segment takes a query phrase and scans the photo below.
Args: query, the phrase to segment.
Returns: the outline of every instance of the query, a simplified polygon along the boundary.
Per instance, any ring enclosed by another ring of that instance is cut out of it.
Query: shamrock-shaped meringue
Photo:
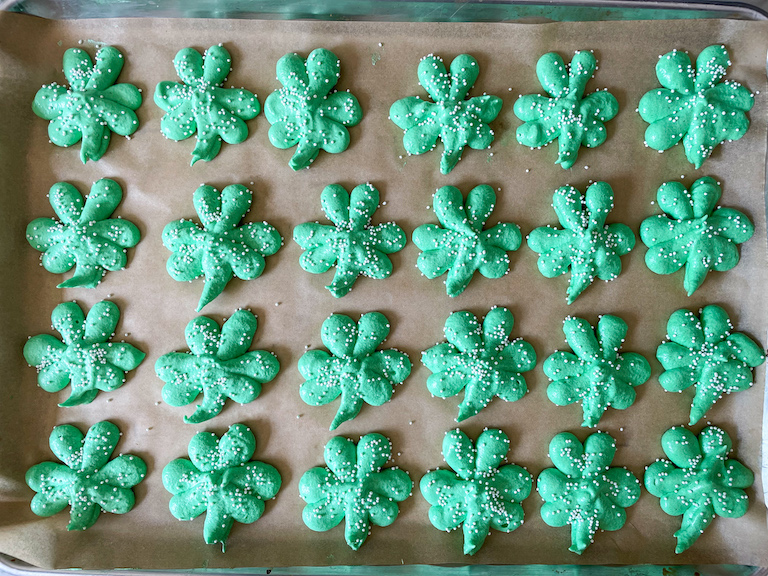
[[[211,432],[198,432],[189,443],[188,451],[189,459],[181,458],[174,460],[165,466],[162,473],[162,479],[165,489],[172,494],[169,504],[171,514],[179,520],[193,520],[202,514],[206,514],[203,530],[204,539],[207,544],[221,543],[223,552],[234,521],[249,524],[259,520],[265,509],[265,501],[275,497],[281,486],[281,475],[274,467],[263,462],[251,460],[257,444],[254,435],[243,423],[233,424],[221,438]]]
[[[173,61],[177,74],[183,82],[162,81],[156,87],[154,98],[155,104],[166,112],[161,121],[161,131],[166,137],[175,141],[184,140],[196,133],[197,140],[192,156],[191,166],[199,160],[210,161],[219,153],[222,141],[232,145],[243,142],[249,136],[246,121],[255,118],[261,110],[257,97],[251,92],[242,88],[222,88],[223,84],[231,70],[231,55],[222,45],[215,45],[206,50],[204,56],[191,47],[179,50]]]
[[[327,466],[313,468],[304,473],[299,482],[299,492],[302,499],[307,503],[302,513],[303,522],[313,531],[328,531],[345,519],[345,541],[354,550],[358,550],[371,532],[371,524],[384,527],[393,524],[399,512],[398,503],[403,501],[411,495],[413,484],[407,472],[395,467],[384,468],[391,456],[392,447],[390,441],[380,434],[372,433],[361,437],[357,445],[350,439],[340,436],[332,438],[325,446],[324,457]]]
[[[492,307],[481,324],[475,315],[467,311],[453,312],[445,322],[444,332],[448,342],[435,345],[422,353],[422,362],[433,374],[427,378],[427,387],[432,394],[444,398],[457,395],[464,389],[464,398],[459,407],[458,422],[476,415],[497,396],[508,402],[519,400],[527,391],[527,385],[522,373],[532,370],[536,362],[536,353],[532,346],[521,338],[509,340],[514,323],[513,315],[506,307]]]
[[[121,436],[120,430],[112,422],[102,421],[90,427],[85,437],[79,429],[71,425],[56,426],[50,435],[49,444],[52,452],[63,464],[52,462],[44,462],[31,467],[26,474],[26,482],[36,493],[31,502],[31,509],[38,516],[49,517],[70,506],[70,519],[67,530],[86,530],[96,522],[101,511],[117,514],[125,514],[133,508],[136,499],[132,488],[143,480],[147,471],[146,463],[137,456],[124,453],[111,460],[110,458]]]
[[[324,48],[319,48],[312,51],[306,60],[297,54],[291,53],[281,57],[276,66],[277,78],[283,86],[268,96],[265,102],[265,114],[271,125],[268,135],[271,143],[278,149],[298,147],[288,164],[294,170],[309,167],[321,150],[331,153],[340,153],[347,149],[350,139],[347,127],[357,125],[364,115],[356,97],[347,91],[341,92],[334,89],[340,76],[340,61],[334,53]]]
[[[157,375],[166,383],[162,390],[163,400],[171,406],[185,406],[195,401],[200,393],[204,398],[192,415],[183,417],[186,423],[202,423],[219,414],[228,398],[243,405],[254,401],[261,392],[262,385],[274,379],[280,368],[279,362],[273,353],[262,350],[248,351],[257,327],[257,318],[248,310],[237,310],[220,328],[216,321],[206,316],[195,317],[185,328],[185,337],[191,352],[171,352],[159,357],[154,367]]]
[[[53,185],[48,195],[51,206],[60,220],[49,218],[37,218],[27,226],[26,237],[32,247],[43,253],[41,258],[44,268],[53,273],[65,273],[74,266],[76,271],[71,278],[59,284],[58,288],[71,288],[75,287],[96,288],[108,271],[116,271],[125,268],[127,261],[126,249],[135,246],[140,240],[140,231],[132,222],[119,218],[110,218],[122,199],[122,190],[119,184],[111,179],[103,178],[93,184],[87,199],[72,185],[66,182],[59,182]]]
[[[226,187],[221,192],[209,185],[201,185],[193,194],[193,204],[202,224],[202,228],[194,222],[183,219],[169,223],[163,230],[163,244],[173,253],[167,263],[167,270],[173,279],[179,281],[191,281],[201,276],[206,279],[196,312],[219,296],[233,276],[247,281],[257,278],[263,273],[265,266],[265,257],[275,254],[282,245],[282,237],[275,228],[266,222],[251,222],[239,225],[251,207],[253,194],[245,186],[232,184]]]
[[[418,257],[417,266],[430,280],[447,273],[445,282],[447,295],[454,298],[464,291],[477,270],[486,278],[497,279],[509,272],[509,258],[506,252],[516,250],[521,246],[522,238],[519,227],[511,222],[498,223],[494,226],[486,229],[485,225],[495,207],[496,195],[489,185],[480,185],[470,190],[465,202],[460,190],[452,186],[445,186],[437,190],[433,197],[433,208],[440,224],[423,224],[413,231],[413,242],[423,251]]]
[[[634,504],[640,496],[640,482],[627,468],[610,466],[617,450],[615,440],[607,433],[597,432],[587,437],[583,444],[571,433],[563,432],[555,436],[550,443],[549,456],[556,468],[544,469],[537,479],[537,489],[544,502],[540,512],[545,524],[556,527],[571,525],[571,545],[568,550],[581,555],[593,541],[597,530],[615,531],[622,528],[626,520],[626,509]]]
[[[688,549],[717,517],[738,518],[747,512],[749,500],[744,490],[754,483],[754,475],[750,469],[734,459],[726,459],[732,448],[732,441],[726,432],[715,426],[708,426],[701,431],[698,438],[691,432],[681,427],[673,427],[664,433],[661,440],[662,447],[669,460],[664,459],[658,460],[647,467],[644,478],[645,487],[652,495],[659,497],[662,510],[672,516],[683,516],[681,528],[673,534],[677,540],[675,552],[679,554]]]
[[[679,182],[673,181],[662,184],[657,193],[658,204],[665,214],[648,217],[641,223],[640,238],[649,249],[645,257],[648,268],[658,274],[672,274],[685,265],[684,287],[689,296],[702,285],[709,270],[724,271],[732,269],[740,261],[737,245],[750,239],[754,232],[754,225],[747,216],[738,210],[716,206],[721,196],[721,187],[712,177],[703,177],[696,180],[689,191]]]
[[[51,317],[52,326],[61,334],[61,340],[51,335],[43,334],[31,337],[24,345],[23,354],[28,364],[38,369],[38,385],[45,391],[55,393],[71,385],[70,396],[60,406],[73,406],[90,403],[95,399],[99,391],[111,392],[122,386],[126,380],[126,372],[137,368],[147,355],[128,343],[111,341],[120,316],[119,308],[112,302],[104,300],[95,304],[85,316],[79,305],[73,302],[60,303],[53,311]]]
[[[438,469],[423,476],[420,482],[420,491],[430,505],[429,518],[433,526],[440,530],[451,531],[462,525],[464,538],[463,552],[467,555],[473,555],[481,548],[491,529],[507,532],[512,532],[524,522],[524,512],[520,503],[529,496],[532,488],[532,477],[526,470],[515,464],[500,465],[505,461],[510,445],[509,437],[500,429],[490,428],[481,432],[476,444],[459,429],[447,432],[443,441],[442,450],[445,461],[453,470]]]
[[[634,387],[644,384],[651,375],[649,362],[639,354],[631,352],[619,353],[628,329],[627,325],[621,318],[610,315],[602,315],[594,331],[587,320],[570,316],[565,319],[563,329],[567,342],[575,353],[557,351],[547,358],[543,365],[544,372],[551,380],[547,390],[548,397],[556,405],[562,406],[581,401],[583,413],[582,426],[593,427],[597,425],[603,413],[610,407],[621,411],[633,405],[636,395]]]
[[[402,229],[393,222],[371,226],[371,219],[379,204],[379,191],[368,182],[355,187],[350,195],[340,184],[328,185],[321,194],[321,207],[333,225],[309,222],[298,225],[293,231],[293,240],[306,251],[300,256],[300,265],[306,271],[318,274],[326,272],[335,265],[336,269],[332,283],[326,287],[335,298],[343,297],[351,290],[359,275],[364,275],[373,279],[384,279],[391,275],[393,267],[388,255],[400,251],[406,245],[406,236]]]
[[[571,277],[567,293],[567,303],[571,304],[596,278],[606,281],[617,279],[622,267],[620,257],[633,249],[636,239],[634,234],[628,226],[620,223],[605,225],[607,216],[614,206],[614,192],[608,183],[600,181],[590,184],[584,196],[574,186],[564,186],[556,190],[553,196],[553,206],[563,229],[546,226],[534,229],[528,237],[528,246],[539,254],[538,263],[539,271],[548,279],[571,272]]]
[[[502,106],[502,98],[486,94],[469,98],[467,94],[472,89],[479,74],[479,66],[475,58],[468,54],[461,54],[451,61],[449,74],[440,57],[431,54],[422,58],[418,66],[418,81],[435,103],[424,100],[417,96],[407,97],[397,101],[390,107],[390,119],[400,128],[404,130],[403,144],[407,154],[422,154],[435,148],[438,136],[442,142],[444,150],[440,162],[440,172],[447,175],[458,162],[466,145],[477,150],[489,148],[495,136],[488,124],[498,116]]]
[[[656,355],[665,370],[659,377],[659,382],[664,389],[670,392],[681,392],[691,386],[695,388],[690,414],[690,426],[699,421],[722,395],[749,389],[753,384],[752,368],[762,365],[765,359],[765,351],[748,336],[739,332],[732,332],[733,326],[725,310],[715,304],[702,308],[699,318],[691,310],[683,309],[675,311],[668,320],[667,333],[670,341],[662,343],[657,349]]]
[[[135,132],[139,125],[135,112],[142,103],[142,95],[137,87],[129,83],[114,84],[124,65],[123,55],[113,46],[104,46],[97,51],[95,66],[84,49],[69,48],[63,55],[63,71],[70,85],[69,89],[54,82],[41,88],[37,93],[33,102],[32,109],[37,116],[50,121],[48,131],[50,141],[57,146],[70,147],[82,139],[80,154],[81,161],[85,163],[90,159],[95,161],[100,159],[108,148],[111,132],[127,137]]]
[[[737,140],[745,134],[750,124],[746,114],[754,105],[754,96],[742,84],[729,80],[721,81],[732,62],[724,45],[710,45],[699,54],[694,68],[687,53],[675,50],[661,56],[656,66],[656,75],[663,88],[650,90],[640,100],[638,110],[643,120],[650,124],[645,133],[645,144],[660,152],[675,146],[682,138],[687,159],[698,169],[710,155],[716,146],[725,141]]]
[[[298,369],[306,381],[301,384],[300,393],[302,400],[309,405],[318,406],[328,404],[341,395],[339,408],[330,426],[330,430],[336,429],[340,424],[357,416],[364,402],[374,406],[380,406],[391,399],[394,386],[404,381],[410,375],[411,363],[406,354],[394,349],[376,350],[389,334],[390,326],[386,317],[378,312],[370,312],[362,315],[358,323],[343,314],[333,314],[322,323],[321,340],[331,353],[321,350],[309,350],[299,360]]]
[[[592,52],[576,51],[570,65],[566,66],[560,56],[554,52],[546,53],[538,60],[536,70],[540,84],[551,97],[534,94],[521,96],[514,105],[514,114],[525,123],[517,128],[516,136],[519,143],[534,148],[541,148],[557,138],[559,149],[556,163],[566,170],[574,165],[581,145],[593,148],[605,143],[607,135],[604,123],[614,118],[619,108],[616,98],[606,91],[597,91],[584,96],[585,86],[596,70],[596,60]]]

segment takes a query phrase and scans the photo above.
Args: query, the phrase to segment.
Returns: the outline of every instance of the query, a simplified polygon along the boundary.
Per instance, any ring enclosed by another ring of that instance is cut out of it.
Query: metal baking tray
[[[417,22],[527,22],[531,23],[585,21],[701,19],[706,18],[752,20],[768,20],[768,0],[752,0],[740,2],[713,1],[635,0],[600,1],[556,0],[543,2],[532,0],[58,0],[0,0],[0,10],[26,14],[49,19],[117,18],[125,17],[172,18],[224,18],[278,20],[320,20]],[[736,565],[614,566],[540,565],[518,566],[436,566],[412,565],[375,567],[355,566],[275,568],[257,567],[228,570],[185,569],[184,573],[215,574],[315,575],[408,576],[546,576],[556,574],[564,576],[712,576],[768,576],[768,567]],[[61,570],[43,570],[0,553],[0,576],[59,575]],[[764,398],[762,467],[765,472],[768,468],[768,381]],[[89,575],[114,574],[125,571],[78,570],[78,574]],[[157,572],[131,569],[132,576],[148,576]],[[763,472],[763,490],[768,501],[768,475]]]

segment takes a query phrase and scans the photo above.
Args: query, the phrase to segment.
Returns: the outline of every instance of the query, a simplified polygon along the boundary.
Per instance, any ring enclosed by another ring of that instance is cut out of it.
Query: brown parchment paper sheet
[[[568,313],[596,321],[601,313],[618,314],[630,324],[624,350],[642,352],[652,363],[653,375],[628,411],[607,411],[599,426],[619,441],[614,465],[625,465],[641,479],[645,466],[663,455],[658,439],[669,426],[686,423],[691,394],[666,394],[656,381],[661,370],[654,354],[673,310],[716,303],[725,307],[738,328],[765,344],[767,327],[764,174],[766,151],[766,57],[768,29],[764,23],[709,21],[574,23],[537,25],[343,23],[205,20],[95,20],[52,22],[4,13],[0,18],[2,232],[2,296],[0,438],[0,551],[42,567],[222,568],[260,566],[444,563],[514,564],[733,563],[768,566],[768,533],[759,462],[764,370],[757,369],[755,388],[721,400],[705,419],[722,426],[733,436],[737,457],[757,473],[748,514],[740,519],[718,519],[688,552],[675,556],[673,535],[681,520],[662,513],[657,499],[644,491],[622,531],[601,533],[582,557],[568,552],[570,528],[550,528],[540,519],[537,493],[523,503],[527,522],[512,534],[493,532],[474,558],[461,554],[462,532],[442,533],[428,524],[428,505],[417,490],[400,506],[400,517],[389,528],[376,528],[358,553],[345,546],[342,527],[316,534],[302,524],[298,480],[309,467],[323,465],[323,445],[336,433],[355,438],[375,430],[392,439],[396,464],[409,472],[416,486],[426,470],[440,467],[442,434],[455,426],[458,399],[431,398],[419,352],[441,340],[444,321],[453,310],[468,310],[483,316],[492,305],[507,305],[517,318],[513,335],[531,341],[540,361],[526,377],[530,392],[515,404],[496,401],[460,427],[474,437],[485,427],[501,427],[512,439],[509,461],[523,465],[535,476],[549,465],[547,445],[554,434],[568,429],[583,440],[592,430],[581,429],[581,406],[557,407],[548,401],[542,360],[565,344],[561,324]],[[350,188],[369,180],[380,190],[382,202],[373,222],[395,220],[410,235],[419,224],[437,221],[430,207],[433,190],[449,183],[466,192],[484,182],[498,189],[498,203],[489,223],[515,221],[526,235],[536,226],[557,223],[551,204],[553,190],[569,182],[583,191],[591,180],[606,180],[614,187],[616,207],[608,218],[638,230],[641,220],[659,211],[653,200],[663,181],[680,180],[688,185],[703,174],[715,176],[725,188],[721,204],[745,211],[756,223],[755,237],[741,247],[741,263],[729,273],[712,273],[690,299],[682,290],[682,274],[660,277],[646,269],[642,242],[623,261],[623,272],[616,282],[594,284],[570,307],[564,302],[568,277],[545,279],[536,270],[536,255],[525,245],[511,256],[511,273],[496,281],[476,276],[463,295],[449,299],[440,280],[429,281],[414,267],[419,251],[412,242],[392,258],[395,272],[385,282],[360,278],[350,294],[337,301],[324,289],[333,274],[314,275],[301,271],[291,229],[300,222],[322,220],[319,195],[330,182]],[[194,316],[203,281],[179,284],[168,277],[161,229],[173,219],[195,217],[191,196],[200,183],[249,185],[256,198],[246,220],[267,220],[287,239],[259,280],[235,281],[202,312],[220,321],[242,306],[256,312],[260,324],[252,347],[275,351],[283,368],[255,402],[241,407],[229,401],[220,416],[202,425],[185,425],[181,417],[194,409],[165,406],[153,365],[162,353],[187,349],[183,329]],[[366,112],[345,154],[321,154],[311,169],[294,173],[287,165],[292,151],[278,151],[267,142],[269,125],[263,113],[249,123],[250,135],[243,145],[225,145],[215,161],[189,166],[193,139],[178,143],[164,139],[158,128],[162,112],[151,100],[157,82],[177,79],[171,61],[178,50],[189,45],[201,50],[222,42],[232,54],[234,67],[226,85],[248,87],[263,101],[276,88],[275,63],[284,53],[328,47],[342,59],[341,90],[351,89]],[[659,55],[677,47],[695,54],[716,41],[727,44],[734,63],[728,75],[758,93],[746,137],[720,147],[699,171],[685,161],[681,146],[661,155],[642,144],[645,127],[635,110],[641,94],[658,85],[653,69]],[[258,437],[255,458],[275,465],[282,475],[283,487],[258,523],[233,527],[226,552],[202,542],[203,517],[184,523],[171,517],[160,474],[167,461],[186,455],[188,441],[200,429],[222,433],[236,421],[248,424]],[[117,452],[138,454],[148,462],[148,478],[136,488],[137,504],[125,517],[105,514],[85,533],[67,533],[67,512],[45,519],[32,515],[23,473],[37,462],[53,459],[47,444],[52,426],[69,422],[84,429],[103,418],[113,420],[124,433]],[[373,309],[385,313],[393,325],[387,344],[409,353],[414,371],[385,407],[365,406],[359,416],[332,433],[327,430],[338,403],[311,408],[300,401],[297,361],[307,348],[320,347],[320,323],[333,312],[358,316]],[[56,181],[70,181],[85,191],[100,177],[112,177],[124,187],[124,200],[115,213],[137,223],[143,234],[124,271],[109,273],[97,289],[58,290],[61,277],[46,272],[24,237],[25,225],[35,217],[53,215],[45,194]],[[122,314],[115,340],[127,340],[149,354],[123,387],[79,408],[57,408],[66,395],[50,395],[37,387],[35,370],[25,365],[20,351],[28,335],[51,332],[49,315],[58,302],[76,300],[87,308],[106,297],[117,302]],[[61,57],[67,47],[80,45],[92,54],[101,42],[118,46],[127,60],[119,81],[134,83],[143,90],[139,129],[130,140],[114,136],[107,154],[99,162],[79,163],[79,145],[64,150],[48,143],[46,122],[33,116],[30,105],[41,84],[63,80]],[[491,150],[469,151],[449,176],[438,173],[439,150],[417,158],[404,155],[401,131],[386,118],[392,101],[411,95],[426,95],[417,82],[418,59],[433,51],[449,61],[464,51],[477,57],[481,72],[472,94],[493,93],[505,100]],[[555,165],[556,145],[533,151],[516,143],[513,104],[519,94],[542,92],[535,75],[537,57],[553,49],[569,60],[576,49],[594,49],[600,66],[587,91],[607,87],[620,102],[620,114],[607,125],[608,142],[595,150],[581,149],[577,164],[568,172]]]

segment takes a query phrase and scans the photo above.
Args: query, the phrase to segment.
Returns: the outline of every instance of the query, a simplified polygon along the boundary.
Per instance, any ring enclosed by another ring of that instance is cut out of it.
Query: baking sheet
[[[665,393],[656,382],[661,369],[654,357],[671,311],[716,303],[725,307],[738,328],[765,344],[768,324],[764,182],[766,147],[766,59],[768,28],[764,22],[712,21],[545,24],[411,24],[129,19],[54,22],[3,13],[0,17],[0,155],[1,208],[6,224],[0,232],[3,264],[0,345],[0,551],[45,568],[223,568],[257,566],[388,564],[575,564],[768,564],[768,532],[759,465],[764,369],[755,370],[756,387],[720,401],[705,418],[731,433],[738,458],[756,472],[749,513],[739,520],[718,519],[688,552],[675,556],[673,534],[681,520],[662,513],[657,499],[644,491],[621,531],[600,533],[582,557],[568,552],[570,529],[546,527],[539,515],[540,499],[535,493],[523,503],[527,522],[511,534],[493,532],[475,557],[461,554],[462,531],[445,534],[428,524],[428,505],[418,492],[401,504],[398,520],[389,528],[376,528],[358,553],[345,546],[342,527],[316,534],[302,524],[298,482],[305,469],[323,464],[322,447],[336,433],[355,438],[374,430],[392,438],[396,464],[409,472],[416,485],[426,470],[442,465],[442,434],[455,426],[458,399],[432,398],[424,385],[429,373],[419,362],[420,352],[441,340],[445,317],[459,309],[483,316],[492,305],[509,306],[517,321],[512,335],[532,342],[540,361],[526,377],[530,393],[511,405],[498,400],[460,427],[475,438],[484,427],[501,427],[512,439],[509,461],[525,466],[535,476],[550,465],[546,449],[553,434],[567,429],[584,439],[580,406],[558,407],[548,402],[542,361],[557,348],[565,348],[561,322],[569,313],[596,321],[598,313],[619,314],[630,326],[624,350],[640,352],[651,361],[653,375],[628,411],[607,411],[599,426],[619,441],[614,465],[625,465],[640,478],[646,465],[663,455],[658,438],[670,426],[687,422],[689,397]],[[511,273],[496,281],[476,276],[462,296],[449,299],[440,280],[426,280],[414,266],[419,252],[412,242],[392,257],[395,273],[384,282],[360,278],[350,294],[337,301],[324,289],[332,275],[310,275],[297,265],[301,250],[290,238],[297,223],[324,219],[318,198],[325,185],[338,182],[348,189],[368,180],[380,190],[382,202],[373,222],[397,221],[409,236],[419,224],[436,221],[430,204],[433,190],[449,183],[466,192],[484,182],[499,190],[497,206],[489,222],[515,221],[525,234],[537,226],[557,223],[550,201],[555,188],[571,183],[583,191],[591,180],[607,180],[615,190],[616,204],[608,222],[624,222],[637,231],[643,218],[656,213],[655,191],[663,181],[679,179],[688,186],[702,175],[713,175],[725,188],[721,204],[742,210],[756,222],[756,236],[741,247],[741,263],[729,273],[713,273],[690,299],[682,289],[682,275],[659,277],[645,268],[643,243],[622,259],[624,271],[617,281],[592,285],[571,307],[565,304],[566,277],[545,280],[536,270],[536,254],[524,246],[511,256]],[[221,414],[203,425],[185,425],[181,418],[193,409],[165,406],[153,367],[160,354],[185,349],[184,328],[193,317],[203,282],[177,283],[166,274],[162,229],[172,219],[195,217],[191,194],[203,182],[220,188],[238,182],[255,191],[247,221],[270,221],[287,240],[259,280],[233,282],[203,313],[220,321],[242,306],[260,318],[253,348],[275,351],[283,368],[255,402],[241,407],[229,402]],[[171,61],[182,47],[202,49],[222,42],[234,59],[227,84],[256,91],[261,102],[277,87],[274,65],[282,54],[328,47],[342,59],[341,89],[350,89],[359,99],[366,116],[351,132],[351,147],[339,156],[322,153],[310,169],[294,173],[287,165],[292,153],[271,147],[264,113],[249,123],[250,136],[244,144],[224,147],[215,161],[188,166],[194,141],[167,141],[158,130],[162,112],[151,100],[157,82],[177,79]],[[680,147],[660,155],[642,145],[645,126],[635,109],[641,95],[658,84],[653,70],[659,54],[675,48],[697,53],[714,42],[727,44],[734,63],[728,74],[757,93],[749,131],[740,141],[723,145],[699,171],[687,163]],[[283,488],[258,523],[233,527],[226,554],[202,541],[203,517],[184,523],[171,517],[160,474],[167,461],[186,455],[188,441],[200,429],[222,433],[235,421],[249,424],[258,439],[254,458],[273,464],[283,474]],[[136,488],[137,506],[126,516],[103,514],[87,532],[67,533],[67,513],[44,519],[32,515],[23,473],[37,462],[52,459],[47,443],[52,426],[68,422],[84,429],[102,418],[114,421],[124,433],[117,451],[138,454],[148,462],[149,476]],[[53,215],[45,194],[55,181],[69,181],[85,192],[99,177],[115,178],[124,188],[124,201],[115,213],[135,222],[143,233],[125,271],[110,273],[96,290],[54,288],[61,278],[45,271],[23,237],[26,224],[35,217]],[[327,428],[338,406],[309,407],[300,400],[297,361],[307,347],[319,347],[321,322],[334,311],[356,317],[372,309],[385,313],[393,326],[387,345],[408,352],[415,370],[384,407],[365,406],[359,416],[332,433]],[[56,407],[66,397],[42,392],[20,353],[27,336],[50,332],[50,313],[59,302],[76,300],[87,309],[106,297],[118,303],[122,314],[115,339],[132,342],[148,355],[122,388],[75,409]],[[101,42],[117,46],[127,59],[119,81],[135,83],[144,93],[139,129],[129,140],[114,136],[107,154],[99,162],[79,163],[79,145],[63,150],[48,143],[46,122],[32,115],[30,104],[41,84],[64,81],[60,60],[66,48],[80,45],[92,54]],[[415,74],[420,57],[432,52],[450,60],[464,51],[477,57],[481,72],[472,95],[491,93],[504,99],[491,150],[469,151],[449,176],[438,173],[439,152],[408,158],[401,145],[402,132],[387,119],[390,103],[405,96],[423,95]],[[600,66],[587,91],[605,87],[619,99],[620,114],[607,124],[608,142],[595,150],[581,150],[576,165],[568,172],[555,165],[556,147],[532,151],[516,143],[513,105],[518,95],[542,91],[534,74],[538,56],[555,49],[568,61],[576,49],[593,49]]]

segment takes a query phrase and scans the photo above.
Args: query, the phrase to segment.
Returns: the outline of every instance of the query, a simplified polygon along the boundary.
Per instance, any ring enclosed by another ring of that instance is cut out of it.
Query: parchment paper
[[[673,535],[681,520],[662,513],[657,499],[644,491],[622,531],[601,533],[582,557],[568,552],[570,528],[550,528],[540,519],[538,494],[524,501],[526,523],[511,534],[493,532],[475,557],[461,554],[461,530],[449,534],[433,529],[427,518],[428,505],[417,490],[401,505],[398,520],[388,528],[376,528],[358,553],[345,546],[342,527],[316,534],[302,524],[298,482],[305,470],[323,464],[323,446],[335,433],[354,438],[375,430],[392,439],[396,464],[409,472],[416,486],[425,471],[442,465],[441,444],[444,433],[455,426],[458,399],[431,398],[419,353],[442,339],[443,322],[452,311],[469,310],[482,317],[493,304],[510,307],[517,321],[512,335],[532,342],[540,361],[526,377],[530,392],[515,404],[496,401],[460,427],[474,437],[485,427],[501,427],[513,439],[508,461],[523,465],[535,476],[551,465],[546,452],[553,434],[567,429],[583,439],[594,430],[581,429],[581,406],[557,407],[547,399],[542,360],[565,344],[561,324],[568,313],[596,321],[599,313],[617,314],[630,324],[624,350],[641,352],[652,362],[653,374],[629,410],[606,412],[598,427],[618,439],[615,465],[625,465],[641,479],[646,465],[663,456],[659,436],[672,425],[687,423],[691,394],[666,394],[659,385],[655,348],[664,338],[667,317],[676,309],[718,303],[726,308],[738,329],[765,343],[767,326],[764,173],[766,150],[766,24],[737,21],[673,21],[545,24],[405,24],[143,19],[51,22],[6,13],[0,16],[0,89],[2,93],[2,283],[0,442],[0,550],[41,567],[170,568],[427,563],[528,564],[738,563],[768,566],[768,533],[759,462],[764,369],[755,370],[755,388],[722,399],[695,430],[710,422],[723,426],[733,437],[737,457],[757,473],[748,514],[741,519],[718,519],[688,552],[675,556]],[[608,222],[624,222],[637,231],[643,219],[660,211],[653,201],[662,182],[679,179],[688,186],[702,175],[714,175],[724,186],[722,205],[745,211],[756,223],[755,237],[741,247],[741,263],[729,273],[712,273],[690,299],[683,291],[681,274],[658,276],[646,269],[642,242],[623,261],[623,272],[616,282],[594,284],[570,307],[564,302],[568,277],[545,279],[536,270],[536,255],[525,245],[511,256],[511,273],[496,281],[476,276],[463,295],[449,299],[440,280],[429,281],[414,267],[419,251],[412,242],[392,258],[395,273],[384,282],[360,278],[351,294],[337,301],[324,288],[333,274],[313,275],[299,269],[300,248],[290,239],[294,225],[324,219],[318,198],[325,185],[338,182],[348,189],[368,180],[380,190],[383,203],[374,222],[394,220],[410,235],[419,224],[437,221],[431,208],[433,190],[449,183],[466,192],[484,182],[498,189],[498,203],[489,223],[514,220],[526,235],[536,226],[557,223],[551,204],[553,190],[569,182],[583,191],[592,180],[608,180],[617,198]],[[246,220],[267,220],[287,239],[260,279],[234,282],[203,312],[220,321],[242,306],[257,313],[260,324],[252,347],[275,351],[283,368],[255,402],[241,407],[229,401],[220,416],[200,426],[182,423],[193,408],[173,408],[161,402],[161,384],[152,367],[162,353],[187,349],[183,329],[193,317],[203,282],[177,283],[168,276],[160,232],[172,219],[195,217],[191,195],[202,182],[221,187],[239,182],[253,189],[256,199]],[[263,99],[278,87],[274,64],[284,53],[328,47],[342,59],[341,88],[357,95],[366,115],[351,131],[351,147],[342,155],[321,154],[311,169],[294,173],[287,165],[292,151],[278,151],[267,142],[268,123],[263,114],[249,123],[250,135],[244,144],[224,147],[215,161],[188,166],[194,141],[167,141],[158,130],[162,112],[151,100],[157,82],[177,79],[171,62],[177,50],[190,45],[201,50],[220,42],[232,53],[234,68],[226,85],[245,86]],[[677,47],[695,54],[714,42],[727,44],[734,64],[728,74],[757,93],[748,134],[719,148],[701,170],[694,170],[678,147],[662,155],[642,145],[645,127],[635,110],[641,94],[658,85],[653,69],[659,55]],[[283,488],[258,523],[233,527],[226,554],[202,541],[203,517],[184,523],[171,517],[160,471],[169,460],[187,455],[187,442],[200,429],[222,433],[234,422],[246,422],[258,436],[255,458],[275,465],[283,476]],[[117,451],[138,454],[148,462],[149,476],[136,488],[137,506],[125,516],[103,514],[87,532],[67,533],[67,512],[43,520],[31,514],[24,472],[37,462],[53,459],[47,444],[52,426],[69,422],[84,429],[103,418],[113,420],[124,432]],[[300,401],[297,361],[307,348],[320,347],[320,323],[333,312],[358,316],[373,309],[385,313],[393,326],[387,344],[409,353],[414,371],[385,407],[365,406],[359,416],[332,433],[327,428],[338,406],[310,407]],[[62,277],[46,272],[24,237],[25,225],[35,217],[53,215],[45,194],[56,181],[70,181],[85,192],[100,177],[114,178],[124,187],[124,201],[115,213],[137,223],[143,234],[124,271],[109,273],[97,289],[58,290]],[[66,48],[81,45],[92,54],[98,42],[116,45],[127,58],[120,80],[142,87],[145,101],[139,110],[140,128],[130,140],[114,136],[107,154],[98,162],[79,163],[79,145],[64,150],[48,143],[46,122],[32,115],[30,104],[42,83],[64,82],[60,60]],[[20,351],[28,335],[51,332],[49,315],[58,302],[76,300],[87,308],[107,297],[119,304],[122,316],[115,339],[129,341],[149,354],[123,387],[79,408],[57,408],[66,395],[50,395],[36,386],[36,371],[25,364]],[[438,174],[439,151],[408,158],[402,147],[402,132],[387,119],[390,103],[409,95],[424,95],[415,75],[419,59],[432,51],[449,61],[464,51],[477,57],[481,72],[472,95],[488,92],[504,99],[491,150],[467,152],[451,175]],[[568,172],[555,165],[556,145],[533,151],[516,143],[513,104],[518,95],[541,91],[534,72],[538,56],[555,49],[568,61],[576,49],[594,49],[600,67],[587,90],[606,87],[619,99],[620,113],[607,126],[608,142],[595,150],[580,150],[578,163]]]

